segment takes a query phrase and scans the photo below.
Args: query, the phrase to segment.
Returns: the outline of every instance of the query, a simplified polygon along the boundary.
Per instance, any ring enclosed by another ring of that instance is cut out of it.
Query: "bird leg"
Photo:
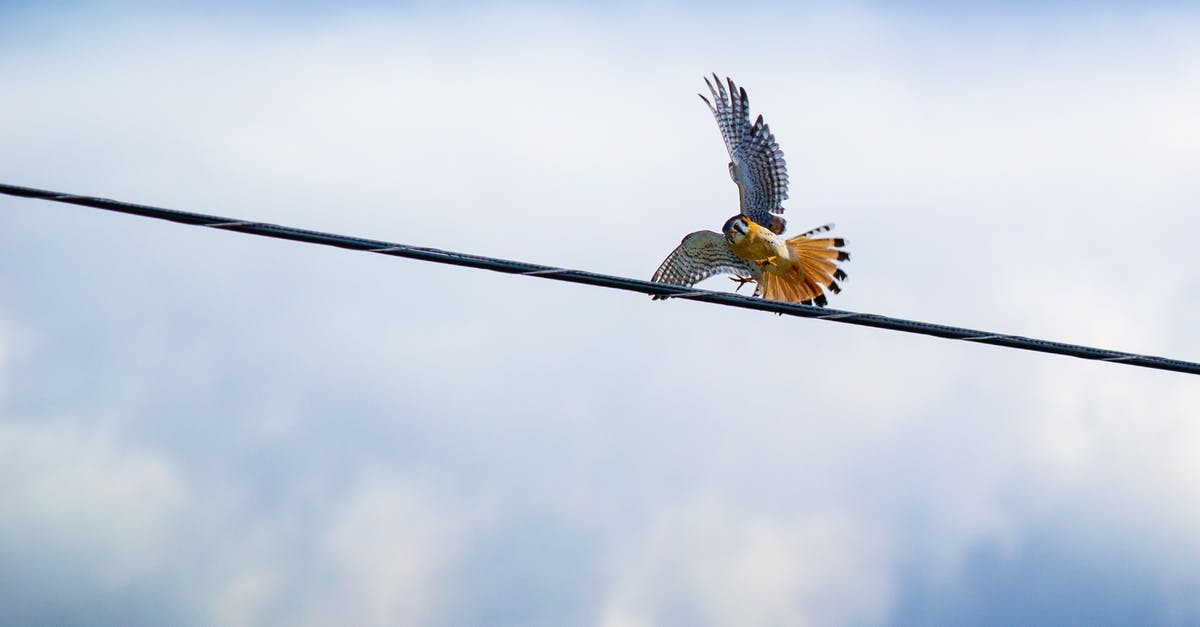
[[[732,277],[729,279],[739,284],[735,287],[735,292],[740,291],[740,288],[746,284],[755,281],[754,278],[749,276],[745,277],[738,275],[740,276]]]

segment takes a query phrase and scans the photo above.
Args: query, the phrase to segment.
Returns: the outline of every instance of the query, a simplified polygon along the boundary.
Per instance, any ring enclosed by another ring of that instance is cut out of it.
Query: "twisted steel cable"
[[[543,278],[675,298],[683,298],[721,305],[764,311],[785,315],[811,318],[1045,353],[1057,354],[1191,374],[1200,374],[1200,363],[1112,350],[889,317],[875,314],[854,312],[754,298],[726,292],[719,292],[523,262],[307,230],[267,223],[234,219],[155,207],[101,198],[55,192],[0,183],[0,194],[53,201],[181,223],[276,238],[453,265]]]

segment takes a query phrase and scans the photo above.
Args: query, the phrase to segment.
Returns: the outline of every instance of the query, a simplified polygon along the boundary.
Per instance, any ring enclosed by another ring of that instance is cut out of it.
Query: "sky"
[[[3,196],[0,222],[0,623],[162,625],[651,625],[1196,624],[1200,617],[1200,383],[1186,375],[880,331],[259,238]],[[1193,239],[1200,222],[1200,12],[1181,3],[1013,4],[955,8],[948,3],[688,4],[667,1],[610,5],[537,3],[218,5],[99,2],[0,4],[0,168],[7,183],[645,279],[687,232],[719,228],[737,207],[717,126],[696,95],[708,73],[734,77],[775,132],[789,164],[791,230],[833,222],[854,256],[833,307],[1200,361],[1200,280]],[[724,277],[701,286],[732,290]]]

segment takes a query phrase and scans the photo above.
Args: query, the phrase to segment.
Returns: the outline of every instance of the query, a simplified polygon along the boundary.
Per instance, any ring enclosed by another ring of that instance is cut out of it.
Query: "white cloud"
[[[328,569],[322,573],[326,587],[305,604],[301,612],[301,622],[316,625],[344,622],[365,625],[427,624],[444,587],[443,577],[461,549],[459,537],[463,521],[454,519],[419,491],[392,481],[368,481],[336,511],[319,541],[318,553]]]
[[[40,605],[51,601],[59,619],[74,615],[77,620],[89,614],[103,616],[133,589],[154,587],[154,580],[173,568],[174,548],[173,526],[178,523],[184,493],[177,473],[163,457],[132,449],[108,436],[65,425],[42,426],[26,422],[0,421],[0,482],[5,496],[0,503],[0,555],[6,582],[6,619],[19,622],[34,621],[50,608]],[[158,611],[152,599],[130,600],[127,616]]]
[[[443,623],[462,616],[557,624],[579,616],[616,624],[885,622],[905,601],[908,567],[954,591],[974,546],[1014,546],[1047,528],[1086,554],[1127,556],[1165,581],[1154,596],[1184,621],[1200,612],[1193,604],[1197,475],[1191,379],[1179,375],[770,316],[329,250],[3,198],[8,223],[0,232],[0,480],[13,496],[0,505],[10,563],[112,563],[80,584],[97,594],[157,577],[164,618],[233,624],[282,622]],[[44,24],[0,63],[13,97],[0,100],[1,164],[12,182],[633,276],[647,276],[684,232],[719,226],[735,206],[716,129],[694,93],[710,69],[735,76],[778,134],[792,171],[791,222],[796,228],[835,220],[852,245],[851,280],[835,306],[1186,358],[1200,355],[1192,252],[1200,99],[1193,15],[1113,23],[1097,17],[949,24],[895,11],[795,9],[772,21],[772,35],[729,46],[728,15],[701,16],[668,7],[615,15],[531,8],[455,16],[371,15],[302,23],[87,20],[89,54],[80,54],[78,33]],[[462,566],[493,560],[522,566],[505,606]],[[32,569],[21,585],[57,592],[55,577]],[[527,542],[494,540],[529,521]],[[463,509],[490,514],[460,523]]]
[[[886,549],[879,541],[879,530],[865,529],[837,514],[819,513],[791,516],[746,514],[711,502],[662,507],[644,537],[634,539],[618,553],[615,580],[602,621],[610,626],[668,624],[739,625],[876,623],[885,617],[891,593],[888,575],[876,566],[887,560]]]
[[[266,606],[279,594],[281,574],[274,569],[250,567],[233,575],[222,590],[215,593],[212,614],[217,624],[226,625],[252,625],[261,623]]]

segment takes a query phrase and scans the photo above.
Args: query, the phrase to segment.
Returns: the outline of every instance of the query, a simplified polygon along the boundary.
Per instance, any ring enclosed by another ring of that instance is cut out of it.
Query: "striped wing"
[[[692,233],[684,237],[680,245],[670,253],[652,277],[653,282],[690,286],[715,275],[725,273],[758,279],[762,275],[757,265],[742,259],[734,254],[726,244],[724,236],[720,233],[704,230]]]
[[[712,97],[711,103],[703,94],[699,95],[709,107],[717,122],[731,158],[730,175],[739,188],[741,213],[762,226],[778,234],[784,230],[785,220],[777,214],[783,214],[782,202],[788,198],[788,178],[784,156],[767,124],[764,123],[761,115],[752,124],[749,119],[748,98],[744,89],[736,86],[728,77],[724,85],[714,73],[712,83],[705,79]]]

